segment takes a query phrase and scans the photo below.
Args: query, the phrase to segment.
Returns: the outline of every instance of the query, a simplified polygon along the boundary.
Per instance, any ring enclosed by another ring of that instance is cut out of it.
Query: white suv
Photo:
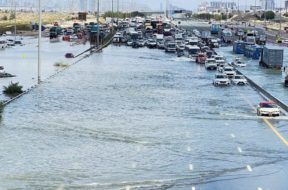
[[[233,78],[236,74],[236,72],[233,67],[229,66],[225,66],[224,68],[223,66],[222,73],[226,74],[229,78]]]
[[[248,83],[246,79],[243,75],[235,75],[231,80],[233,84],[238,85],[246,85]]]
[[[213,85],[218,86],[222,86],[220,85],[226,86],[230,85],[230,81],[227,75],[222,73],[219,73],[215,75],[215,79],[213,81]]]

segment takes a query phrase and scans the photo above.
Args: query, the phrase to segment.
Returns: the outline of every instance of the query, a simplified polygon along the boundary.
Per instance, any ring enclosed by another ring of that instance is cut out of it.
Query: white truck
[[[157,48],[162,49],[166,48],[164,46],[164,35],[162,34],[156,34],[155,37],[157,45]]]

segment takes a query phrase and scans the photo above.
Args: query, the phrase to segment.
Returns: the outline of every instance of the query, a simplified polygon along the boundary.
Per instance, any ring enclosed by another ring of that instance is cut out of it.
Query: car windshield
[[[217,75],[216,77],[217,79],[221,79],[228,78],[224,75]]]
[[[235,79],[244,79],[244,77],[242,76],[235,76]]]
[[[260,107],[265,108],[277,108],[277,105],[273,103],[262,103],[261,102]]]
[[[230,68],[226,68],[223,70],[228,71],[232,71],[234,70]]]

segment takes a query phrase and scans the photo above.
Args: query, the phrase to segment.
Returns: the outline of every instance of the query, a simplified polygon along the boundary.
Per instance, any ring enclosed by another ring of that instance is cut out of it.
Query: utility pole
[[[99,9],[100,11],[99,4],[99,0],[97,0],[97,24],[98,28],[97,33],[97,49],[99,46],[100,33],[100,29],[99,16]]]
[[[119,11],[119,0],[117,0],[117,15],[116,13],[117,18],[117,22],[118,24]]]
[[[238,14],[238,17],[240,17],[240,5],[239,0],[238,0],[238,5],[237,6],[238,12],[237,10]],[[238,22],[239,22],[239,21],[238,20]]]
[[[225,4],[226,2],[226,22],[228,22],[229,13],[229,9],[227,0],[226,0]]]
[[[40,84],[41,80],[41,51],[40,53],[41,47],[41,40],[42,34],[41,36],[42,32],[42,13],[41,4],[41,0],[38,0],[38,2],[39,8],[38,6],[39,12],[39,17],[38,32],[38,84]]]
[[[254,28],[257,28],[256,27],[256,7],[257,3],[256,5],[256,0],[255,0],[254,9],[254,17],[255,15],[254,22]],[[255,34],[255,29],[254,30],[254,36]]]
[[[265,25],[264,23],[265,29],[266,31],[267,28],[267,19],[266,15],[267,5],[267,0],[265,0],[265,4],[264,17]]]
[[[169,14],[169,0],[166,0],[166,18],[168,18]]]
[[[114,0],[112,0],[112,34],[114,31]]]
[[[279,21],[280,27],[279,25],[280,28],[279,33],[281,36],[282,24],[282,9],[281,0],[280,3],[280,14]]]
[[[112,0],[112,21],[114,17],[114,0]]]
[[[14,22],[14,43],[16,40],[17,26],[16,27],[17,22],[16,18],[17,20],[16,15],[17,15],[16,12],[16,0],[14,0],[14,17],[15,15]]]

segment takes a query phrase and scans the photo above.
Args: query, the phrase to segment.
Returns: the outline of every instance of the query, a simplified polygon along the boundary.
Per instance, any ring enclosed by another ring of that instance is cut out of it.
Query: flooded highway
[[[263,99],[249,86],[214,87],[212,83],[215,73],[206,71],[204,66],[198,65],[185,58],[178,58],[173,54],[165,54],[162,50],[134,49],[127,47],[109,46],[100,53],[94,54],[44,83],[5,108],[0,129],[0,183],[2,189],[27,189],[31,190],[46,189],[64,190],[83,189],[112,190],[116,189],[133,190],[169,189],[174,190],[208,190],[237,189],[265,190],[272,189],[287,190],[288,164],[287,146],[271,129],[263,119],[256,116],[255,106]],[[288,138],[287,121],[284,115],[283,117],[269,121],[286,139]]]

